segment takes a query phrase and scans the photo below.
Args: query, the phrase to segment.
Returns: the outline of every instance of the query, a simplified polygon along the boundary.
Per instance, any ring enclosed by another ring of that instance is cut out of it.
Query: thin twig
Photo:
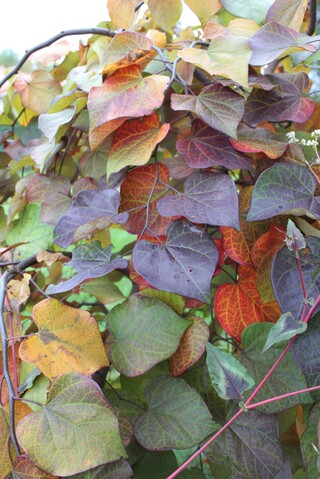
[[[307,34],[311,36],[315,32],[316,26],[316,19],[317,21],[316,15],[316,11],[317,1],[315,0],[310,0],[309,3],[310,18]]]

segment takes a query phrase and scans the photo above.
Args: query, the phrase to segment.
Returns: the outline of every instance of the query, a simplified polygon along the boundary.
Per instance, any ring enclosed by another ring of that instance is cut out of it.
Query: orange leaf
[[[250,254],[250,250],[247,243],[242,231],[238,231],[233,228],[229,227],[222,227],[221,225],[220,230],[222,234],[222,242],[224,251],[228,256],[230,258],[235,261],[239,264],[244,265],[252,265]],[[244,222],[240,222],[241,227]]]
[[[214,301],[214,308],[218,321],[226,332],[237,341],[241,342],[241,335],[243,331],[248,325],[259,322],[276,322],[281,313],[280,309],[276,301],[263,304],[256,286],[256,277],[254,269],[249,266],[239,266],[239,281],[235,284],[223,284],[217,290]]]
[[[279,225],[271,224],[269,231],[265,233],[258,239],[253,247],[251,255],[256,271],[256,277],[257,287],[263,302],[267,302],[274,301],[274,296],[270,276],[271,265],[275,255],[284,244],[284,242],[286,235],[286,231],[284,227]]]
[[[185,332],[182,337],[178,348],[174,354],[170,357],[169,362],[170,374],[173,376],[178,376],[182,374],[194,364],[203,354],[206,348],[206,344],[209,338],[209,328],[206,322],[202,318],[194,316],[195,317],[188,317],[194,321]]]
[[[170,128],[170,124],[164,124],[159,129],[159,117],[155,112],[150,115],[142,118],[128,120],[116,131],[114,136],[111,150],[107,160],[107,177],[111,174],[119,171],[127,165],[133,165],[138,166],[147,163],[156,145],[164,139]]]
[[[129,211],[129,219],[124,226],[130,233],[139,234],[143,231],[146,225],[147,216],[146,215],[147,209],[146,207],[149,201],[148,227],[153,233],[159,236],[165,234],[167,227],[172,221],[172,217],[164,217],[160,216],[157,206],[158,199],[169,193],[165,185],[156,181],[156,165],[150,165],[139,167],[128,173],[121,186],[120,192],[122,200],[120,207],[120,212]],[[168,169],[162,164],[158,164],[158,179],[165,183],[169,183],[169,174]],[[152,233],[145,231],[148,236],[152,236]]]
[[[97,323],[88,312],[65,305],[55,299],[51,298],[42,301],[33,307],[33,319],[38,327],[39,332],[21,343],[19,354],[22,359],[35,365],[50,379],[68,372],[73,372],[88,375],[92,374],[102,367],[107,366],[108,362]]]
[[[160,107],[163,101],[165,90],[169,81],[168,77],[161,75],[153,75],[143,78],[137,65],[133,65],[117,70],[107,78],[102,86],[91,88],[88,99],[88,105],[90,120],[90,143],[92,148],[96,148],[104,139],[109,134],[116,130],[124,121],[131,117],[139,117],[152,114],[155,109]]]

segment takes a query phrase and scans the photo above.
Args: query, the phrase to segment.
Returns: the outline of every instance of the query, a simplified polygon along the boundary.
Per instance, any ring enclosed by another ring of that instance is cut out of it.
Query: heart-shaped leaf
[[[178,151],[184,158],[188,165],[194,168],[204,168],[221,165],[228,169],[243,169],[248,170],[252,168],[252,163],[250,159],[241,153],[237,152],[230,144],[228,136],[210,127],[197,118],[192,124],[192,131],[190,136],[183,137],[178,140],[176,146]]]
[[[288,145],[287,142],[280,141],[275,138],[273,133],[266,129],[262,128],[250,129],[252,128],[241,127],[238,132],[238,136],[237,140],[233,139],[229,139],[231,144],[236,150],[247,153],[255,153],[262,152],[267,156],[272,159],[277,159],[283,155]]]
[[[268,336],[267,341],[264,347],[263,352],[269,349],[270,347],[279,342],[290,339],[296,335],[304,332],[307,328],[307,323],[300,320],[296,320],[293,316],[291,312],[286,312],[280,316],[279,320],[273,325],[270,331]]]
[[[181,337],[191,322],[183,319],[179,316],[168,306],[158,299],[135,295],[111,310],[107,317],[107,322],[108,328],[116,340],[111,346],[109,353],[110,360],[119,371],[127,376],[136,376],[142,374],[158,363],[171,356],[178,348]]]
[[[49,379],[67,372],[76,372],[87,375],[92,374],[102,367],[107,366],[108,362],[97,323],[87,311],[70,307],[55,299],[51,298],[39,302],[33,309],[33,320],[40,331],[21,343],[19,353],[21,358],[36,365]]]
[[[250,208],[247,217],[247,221],[254,221],[273,217],[282,213],[287,213],[291,210],[298,209],[297,211],[300,216],[308,212],[313,216],[320,219],[320,206],[319,197],[314,197],[314,193],[317,186],[317,182],[314,176],[306,167],[296,164],[277,163],[262,173],[258,179],[253,190]]]
[[[113,246],[111,245],[106,248],[102,248],[100,241],[94,241],[88,244],[79,245],[73,252],[72,259],[67,265],[76,269],[77,273],[70,279],[61,283],[56,286],[51,284],[46,290],[47,294],[56,294],[70,290],[84,281],[88,279],[97,278],[105,275],[117,268],[122,269],[126,268],[128,263],[124,258],[119,258],[111,260],[111,251]]]
[[[162,198],[158,201],[158,207],[159,211],[162,216],[185,216],[189,221],[197,223],[205,223],[213,225],[230,226],[239,230],[238,201],[238,196],[234,182],[229,175],[214,174],[210,172],[195,171],[185,180],[184,187],[184,193],[173,196]]]
[[[167,230],[167,240],[166,244],[156,244],[143,240],[136,243],[133,252],[133,261],[135,270],[151,285],[159,289],[172,292],[194,298],[204,302],[210,302],[210,282],[218,261],[218,251],[209,235],[203,230],[186,222],[178,221],[169,226]]]
[[[106,400],[99,387],[94,381],[78,374],[66,374],[61,376],[53,383],[49,392],[48,401],[39,411],[25,416],[19,423],[17,427],[17,434],[19,442],[35,465],[47,472],[63,477],[72,475],[126,456],[121,440],[118,421],[113,409]]]
[[[145,395],[148,406],[148,411],[136,421],[134,428],[134,432],[137,439],[140,444],[147,449],[151,450],[178,449],[184,449],[192,447],[196,445],[214,430],[214,425],[210,414],[205,404],[198,393],[182,380],[177,378],[172,378],[168,376],[162,376],[150,379],[145,390]]]
[[[207,355],[206,362],[212,384],[220,397],[227,400],[231,399],[239,401],[243,401],[243,392],[253,387],[254,381],[250,376],[246,369],[230,354],[207,342],[206,352],[207,350]]]

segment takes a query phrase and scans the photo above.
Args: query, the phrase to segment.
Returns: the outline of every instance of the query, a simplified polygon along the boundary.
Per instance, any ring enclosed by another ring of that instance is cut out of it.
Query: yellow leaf
[[[135,14],[135,8],[137,4],[137,0],[107,0],[107,6],[110,17],[113,23],[117,26],[125,29],[129,29],[134,20]]]
[[[109,364],[103,345],[98,326],[96,322],[87,311],[78,309],[62,304],[57,299],[50,298],[42,301],[33,308],[33,319],[39,329],[38,333],[21,343],[19,354],[22,359],[36,365],[49,379],[68,372],[73,372],[88,375]]]
[[[205,0],[185,0],[185,2],[196,15],[199,19],[202,25],[205,25],[212,16],[219,11],[222,7],[220,0],[213,0],[209,1]]]
[[[148,5],[153,19],[159,27],[168,32],[178,21],[182,13],[182,5],[181,0],[149,0]]]

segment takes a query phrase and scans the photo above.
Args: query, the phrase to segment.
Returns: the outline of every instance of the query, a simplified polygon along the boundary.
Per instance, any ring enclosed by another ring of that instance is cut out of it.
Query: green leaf
[[[15,259],[21,260],[30,256],[42,250],[44,250],[51,246],[53,242],[53,227],[48,225],[41,224],[40,219],[40,204],[27,204],[18,223],[14,223],[10,229],[7,238],[7,244],[10,245],[22,242],[27,243],[15,248]]]
[[[269,8],[274,2],[274,0],[222,0],[222,4],[225,9],[229,12],[236,16],[243,18],[254,20],[258,23],[262,23],[266,16],[267,12]]]
[[[95,468],[89,470],[83,473],[77,474],[69,477],[69,479],[129,479],[132,475],[132,470],[128,462],[122,458],[118,460],[107,464],[101,465]]]
[[[134,428],[135,435],[139,443],[148,450],[181,449],[190,448],[197,445],[203,439],[214,431],[215,427],[210,414],[205,404],[198,393],[189,386],[181,379],[164,376],[151,379],[146,388],[145,393],[146,400],[148,403],[148,411],[140,418],[136,422]]]
[[[301,449],[307,473],[307,478],[315,478],[319,476],[319,470],[318,472],[317,462],[320,454],[316,451],[315,447],[318,448],[319,425],[320,415],[320,401],[314,404],[310,412],[307,423],[307,426],[301,438]]]
[[[162,1],[154,0],[148,0],[148,6],[151,12],[152,17],[154,20],[163,30],[168,31],[176,24],[180,17],[182,13],[182,5],[181,0],[160,0]]]
[[[285,346],[283,342],[275,344],[262,354],[262,351],[268,336],[273,326],[271,323],[257,323],[249,326],[245,329],[242,335],[242,342],[244,350],[241,359],[242,364],[246,367],[249,373],[257,385],[262,380],[279,357]],[[299,370],[289,350],[266,383],[263,388],[255,397],[256,402],[280,395],[307,388],[306,378]],[[259,410],[269,413],[279,412],[302,403],[312,402],[312,398],[310,394],[306,393],[290,397],[264,405],[259,407]]]
[[[134,475],[134,479],[162,479],[170,475],[178,466],[175,455],[172,451],[165,451],[149,452],[149,451],[133,466]]]
[[[287,312],[282,314],[276,324],[273,325],[270,331],[265,345],[262,352],[264,352],[272,346],[277,343],[281,341],[290,339],[296,335],[304,332],[307,328],[307,323],[300,320],[296,320],[293,316],[291,312]]]
[[[119,429],[118,420],[113,410],[101,392],[97,384],[89,378],[76,374],[69,373],[59,377],[53,383],[49,393],[48,402],[40,411],[29,414],[20,421],[17,427],[17,434],[19,442],[35,465],[49,473],[63,477],[72,475],[126,456],[121,440]]]
[[[253,387],[254,381],[250,376],[244,366],[243,366],[231,355],[207,342],[207,365],[211,381],[220,396],[226,400],[231,399],[240,401],[243,400],[243,392]]]
[[[151,367],[169,357],[175,352],[179,345],[180,339],[187,328],[192,322],[181,318],[169,307],[161,301],[157,299],[138,295],[135,295],[113,309],[107,316],[107,325],[109,330],[115,338],[115,343],[111,345],[109,357],[114,366],[123,374],[130,376],[135,376],[140,375],[149,370]]]

